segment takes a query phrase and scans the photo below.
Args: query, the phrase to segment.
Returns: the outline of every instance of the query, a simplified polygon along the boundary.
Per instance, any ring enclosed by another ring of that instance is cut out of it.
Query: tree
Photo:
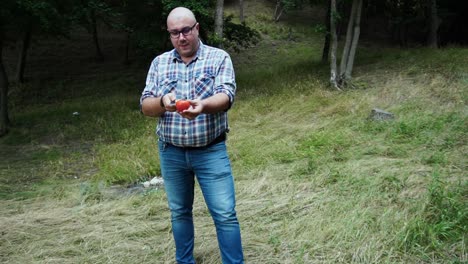
[[[239,0],[239,18],[241,23],[245,23],[244,10],[244,2],[243,0]]]
[[[260,34],[255,30],[245,25],[245,23],[240,24],[231,22],[233,17],[231,14],[224,19],[224,39],[223,44],[225,48],[229,48],[234,50],[234,51],[238,52],[242,49],[247,48],[251,46],[256,44],[260,38]]]
[[[15,3],[11,0],[4,0],[0,2],[0,137],[6,135],[8,132],[10,123],[8,109],[8,94],[9,84],[3,61],[3,50],[5,39],[7,29],[6,22],[12,20],[12,15],[11,10]]]
[[[98,25],[99,21],[107,22],[109,17],[117,16],[118,15],[106,2],[99,0],[74,0],[74,9],[73,13],[75,22],[82,26],[91,34],[93,43],[95,48],[95,53],[96,59],[100,61],[104,59],[104,55],[101,48],[99,38]]]
[[[366,1],[366,15],[367,23],[363,24],[367,26],[371,32],[366,32],[372,34],[379,33],[380,37],[385,36],[387,41],[391,40],[403,47],[417,43],[418,45],[422,44],[430,46],[443,46],[450,43],[462,44],[463,45],[468,44],[468,26],[468,16],[465,14],[468,9],[468,1],[452,0],[383,0],[379,1]],[[379,28],[369,26],[373,24],[380,26]],[[381,30],[385,28],[388,31]]]
[[[224,0],[217,0],[216,4],[215,19],[215,25],[214,32],[215,36],[214,37],[219,40],[217,46],[221,48],[223,47],[223,22],[224,4]]]
[[[273,15],[273,19],[276,23],[277,22],[279,21],[281,16],[286,12],[296,9],[300,8],[302,6],[303,2],[303,0],[276,0],[276,5],[275,10]]]
[[[24,82],[24,75],[26,64],[26,60],[33,33],[38,33],[42,35],[50,35],[54,36],[61,35],[67,35],[71,21],[67,15],[70,13],[66,10],[68,5],[66,1],[52,0],[17,0],[14,5],[10,7],[10,11],[13,15],[13,18],[8,23],[14,26],[20,40],[20,50],[18,58],[17,69],[15,77],[15,80],[20,83]]]
[[[138,1],[124,0],[116,0],[112,1],[108,0],[108,5],[112,10],[111,15],[106,17],[104,21],[107,25],[124,33],[123,48],[123,52],[122,56],[124,64],[129,64],[130,60],[129,56],[132,49],[138,52],[143,52],[152,55],[156,52],[164,50],[168,41],[165,29],[164,10],[162,1],[154,0],[142,0]]]
[[[337,21],[339,18],[337,11],[336,4],[336,0],[330,0],[330,14],[330,31],[331,41],[330,64],[330,82],[332,86],[339,90],[341,90],[339,87],[338,83],[337,62],[336,56],[338,43],[337,36],[336,27]]]
[[[322,52],[322,60],[321,58],[322,63],[324,63],[328,62],[328,59],[330,51],[330,44],[331,38],[330,40],[331,34],[330,35],[331,29],[331,25],[330,27],[331,21],[330,22],[331,16],[331,1],[328,1],[326,14],[325,19],[325,33],[324,44]]]
[[[121,5],[121,9],[122,11],[121,15],[123,16],[122,20],[124,21],[120,24],[120,29],[122,29],[125,33],[124,52],[123,59],[123,63],[126,65],[130,63],[129,54],[131,38],[131,35],[133,31],[129,24],[130,24],[130,7],[129,9],[130,4],[128,0],[122,0]]]
[[[220,39],[215,35],[214,30],[215,21],[214,20],[213,11],[215,10],[214,1],[210,0],[197,1],[195,0],[188,0],[184,1],[180,0],[175,1],[173,0],[162,0],[165,12],[164,16],[166,16],[169,11],[178,6],[184,6],[192,10],[201,26],[200,29],[200,38],[208,44],[216,47],[219,43]],[[243,48],[246,48],[256,43],[260,36],[257,31],[243,24],[233,23],[232,20],[233,16],[231,15],[223,18],[223,40],[222,38],[224,48],[230,48],[238,51]]]
[[[21,47],[19,55],[15,80],[20,83],[24,83],[24,74],[26,63],[27,52],[29,48],[31,39],[33,22],[31,18],[27,18],[24,33],[23,31],[23,36],[21,40]]]
[[[439,20],[437,9],[437,1],[435,0],[427,0],[427,3],[429,12],[429,22],[430,28],[429,26],[428,41],[428,46],[432,48],[437,48],[438,46],[438,31],[440,23]]]
[[[2,56],[3,47],[6,40],[7,34],[9,39],[14,39],[21,38],[21,49],[18,61],[17,68],[16,79],[21,82],[23,78],[26,61],[27,52],[33,31],[43,34],[61,35],[65,35],[68,29],[69,21],[66,17],[67,12],[64,11],[67,5],[66,1],[52,0],[2,0],[0,3],[0,136],[7,133],[10,122],[9,118],[8,97],[9,82],[5,69]]]
[[[349,19],[345,45],[343,49],[341,62],[340,69],[340,83],[345,87],[351,79],[351,73],[353,68],[355,55],[359,38],[360,32],[360,28],[361,12],[362,8],[363,0],[354,0],[352,6],[351,13]]]
[[[330,24],[332,40],[332,48],[331,55],[332,59],[331,64],[331,76],[330,81],[333,86],[338,89],[349,86],[351,83],[351,75],[354,63],[354,60],[358,42],[360,33],[360,24],[363,0],[353,0],[350,14],[348,24],[345,44],[343,49],[339,72],[337,70],[336,61],[337,43],[338,43],[336,30],[336,26],[338,18],[336,6],[336,0],[331,1],[331,15]]]
[[[4,32],[3,26],[4,25],[0,24],[0,137],[7,134],[9,125],[8,104],[8,87],[9,87],[7,75],[4,66],[2,56],[3,52]]]

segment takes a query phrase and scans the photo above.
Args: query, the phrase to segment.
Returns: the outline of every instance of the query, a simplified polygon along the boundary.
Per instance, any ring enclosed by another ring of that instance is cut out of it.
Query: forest
[[[163,184],[144,184],[161,177],[155,130],[157,119],[144,117],[140,111],[139,101],[151,61],[158,55],[173,48],[166,27],[167,12],[178,6],[190,8],[198,19],[202,43],[227,50],[233,60],[237,84],[236,100],[229,113],[230,131],[227,142],[236,185],[237,209],[242,231],[246,263],[467,263],[468,257],[466,248],[468,217],[467,139],[468,53],[468,2],[456,0],[208,0],[141,0],[1,0],[0,5],[0,235],[0,263],[173,263],[174,252],[169,211]],[[221,263],[216,241],[216,232],[200,191],[196,190],[194,209],[197,263]]]

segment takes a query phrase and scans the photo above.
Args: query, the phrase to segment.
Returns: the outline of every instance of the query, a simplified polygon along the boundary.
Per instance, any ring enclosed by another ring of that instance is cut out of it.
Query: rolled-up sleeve
[[[140,108],[141,108],[143,100],[149,97],[157,97],[157,82],[158,84],[157,75],[157,58],[152,61],[152,62],[146,78],[146,85],[141,95],[140,100]]]
[[[219,66],[218,69],[217,75],[215,79],[214,90],[214,94],[223,93],[229,96],[229,109],[234,102],[236,90],[236,86],[235,75],[233,64],[231,59],[228,54],[223,52],[223,57]]]

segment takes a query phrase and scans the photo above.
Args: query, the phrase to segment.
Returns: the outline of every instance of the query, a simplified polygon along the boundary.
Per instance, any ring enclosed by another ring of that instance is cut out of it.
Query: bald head
[[[184,7],[176,7],[178,8],[174,8],[169,14],[167,18],[167,24],[182,20],[194,22],[195,24],[196,20],[195,16],[192,11]]]
[[[167,29],[171,36],[170,38],[173,45],[177,52],[185,63],[188,63],[194,58],[199,47],[199,29],[200,27],[192,11],[186,8],[182,7],[177,7],[170,12],[167,18]]]

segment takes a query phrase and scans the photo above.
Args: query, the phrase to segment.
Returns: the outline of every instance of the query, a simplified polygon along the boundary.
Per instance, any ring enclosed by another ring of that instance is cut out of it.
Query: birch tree
[[[282,2],[281,0],[277,0],[276,3],[276,5],[274,13],[273,18],[275,22],[279,21],[280,18],[284,10],[284,8],[282,4]]]
[[[351,85],[351,75],[360,33],[360,24],[363,0],[353,0],[349,20],[348,22],[346,38],[342,54],[339,71],[337,71],[336,56],[338,43],[337,39],[336,26],[337,19],[339,16],[336,10],[336,0],[331,0],[330,31],[332,40],[331,61],[331,73],[330,82],[335,88],[340,89]]]
[[[341,90],[338,85],[337,63],[336,56],[338,43],[336,29],[338,15],[336,7],[336,0],[331,0],[330,13],[330,34],[331,40],[330,63],[330,67],[331,71],[330,82],[332,86],[339,90]]]
[[[301,8],[304,1],[305,0],[276,0],[276,5],[275,10],[273,16],[273,21],[278,22],[283,14],[289,11]]]
[[[349,19],[347,32],[346,41],[343,52],[340,68],[340,82],[342,86],[346,86],[351,80],[351,75],[354,63],[355,55],[359,38],[360,32],[360,23],[362,6],[363,0],[354,0],[352,6],[351,14]]]

